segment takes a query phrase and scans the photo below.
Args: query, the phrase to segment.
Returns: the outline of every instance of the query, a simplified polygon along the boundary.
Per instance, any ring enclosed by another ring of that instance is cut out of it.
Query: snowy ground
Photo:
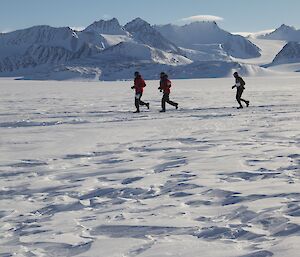
[[[138,257],[235,256],[259,257],[276,256],[298,256],[300,249],[300,189],[299,185],[300,147],[300,76],[269,78],[246,78],[245,98],[251,100],[251,106],[242,110],[235,109],[235,91],[230,89],[234,79],[188,80],[174,81],[174,92],[171,98],[181,103],[178,111],[169,108],[166,113],[159,113],[161,96],[157,90],[157,81],[149,82],[143,99],[151,102],[151,109],[133,115],[133,93],[130,89],[131,82],[90,83],[78,82],[43,82],[0,80],[0,177],[0,256],[63,256]]]

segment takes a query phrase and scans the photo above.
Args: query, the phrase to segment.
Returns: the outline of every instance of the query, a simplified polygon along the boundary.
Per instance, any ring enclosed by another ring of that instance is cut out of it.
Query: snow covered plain
[[[242,110],[235,109],[235,91],[230,89],[234,79],[186,80],[173,81],[174,86],[171,98],[181,103],[178,111],[169,108],[166,113],[159,113],[161,96],[157,89],[157,81],[149,81],[143,98],[151,103],[151,109],[133,115],[133,93],[130,89],[131,82],[49,82],[0,80],[1,93],[0,98],[0,256],[62,256],[139,257],[234,256],[254,257],[281,256],[298,256],[300,249],[300,189],[299,184],[300,150],[300,97],[299,76],[288,77],[274,77],[246,78],[245,98],[251,100],[251,106]]]

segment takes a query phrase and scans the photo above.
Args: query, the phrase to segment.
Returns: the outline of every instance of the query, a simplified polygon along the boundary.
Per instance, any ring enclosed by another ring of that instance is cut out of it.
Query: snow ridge
[[[203,45],[207,45],[220,44],[227,53],[229,55],[239,58],[251,58],[260,56],[260,49],[248,40],[241,36],[234,35],[219,28],[216,22],[194,22],[187,25],[182,26],[172,25],[170,24],[162,26],[156,26],[156,29],[161,32],[161,34],[168,38],[176,44],[182,47],[190,49],[197,50]]]
[[[179,48],[164,37],[154,28],[148,23],[140,18],[137,18],[132,21],[126,24],[125,27],[126,30],[131,33],[131,34],[136,41],[149,46],[163,50],[169,52],[179,53],[180,52]]]
[[[294,41],[300,41],[300,30],[298,30],[294,27],[283,24],[281,26],[274,31],[270,33],[260,36],[258,37],[262,39],[275,40]]]
[[[284,64],[289,63],[293,63],[300,62],[300,42],[288,42],[278,54],[277,54],[272,63],[272,65]]]
[[[86,32],[92,32],[100,34],[119,35],[128,35],[128,32],[120,25],[118,20],[115,18],[112,19],[107,21],[106,20],[102,20],[96,21],[92,24],[88,26],[85,30],[82,31]]]

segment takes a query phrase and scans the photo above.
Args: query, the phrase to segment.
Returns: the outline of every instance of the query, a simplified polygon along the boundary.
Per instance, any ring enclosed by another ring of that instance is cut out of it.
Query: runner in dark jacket
[[[246,105],[248,107],[250,102],[247,100],[242,99],[241,97],[245,88],[246,87],[244,87],[246,83],[244,81],[239,75],[237,72],[234,72],[233,76],[235,77],[235,84],[232,88],[233,90],[236,86],[237,90],[236,95],[236,99],[239,104],[238,110],[239,109],[243,108],[243,105],[241,103],[242,100]]]
[[[144,88],[146,85],[145,81],[144,80],[140,74],[139,72],[135,72],[134,75],[135,77],[134,82],[134,86],[130,87],[133,89],[135,89],[135,103],[136,111],[133,113],[139,113],[140,111],[139,106],[146,106],[149,110],[149,103],[146,103],[141,100],[141,98],[143,94]]]
[[[163,95],[161,103],[162,109],[160,112],[164,112],[166,111],[165,104],[166,102],[171,105],[178,109],[178,103],[176,103],[170,100],[169,98],[171,85],[171,81],[168,79],[168,75],[166,73],[162,72],[161,71],[160,78],[160,87],[158,88],[162,93],[163,91]]]

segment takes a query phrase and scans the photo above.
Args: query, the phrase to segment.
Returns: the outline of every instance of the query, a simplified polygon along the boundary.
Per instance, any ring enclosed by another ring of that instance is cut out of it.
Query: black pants
[[[240,106],[242,106],[241,101],[245,102],[246,104],[248,101],[241,98],[244,90],[244,87],[240,86],[241,87],[237,87],[236,99]]]
[[[169,93],[164,93],[163,96],[161,103],[162,109],[163,110],[165,111],[165,106],[166,104],[165,105],[166,102],[171,105],[176,107],[178,104],[179,103],[174,102],[169,99]]]
[[[140,105],[142,106],[147,105],[146,103],[141,100],[142,94],[143,93],[136,93],[135,96],[135,106],[137,110],[138,111],[139,111],[139,107]]]

